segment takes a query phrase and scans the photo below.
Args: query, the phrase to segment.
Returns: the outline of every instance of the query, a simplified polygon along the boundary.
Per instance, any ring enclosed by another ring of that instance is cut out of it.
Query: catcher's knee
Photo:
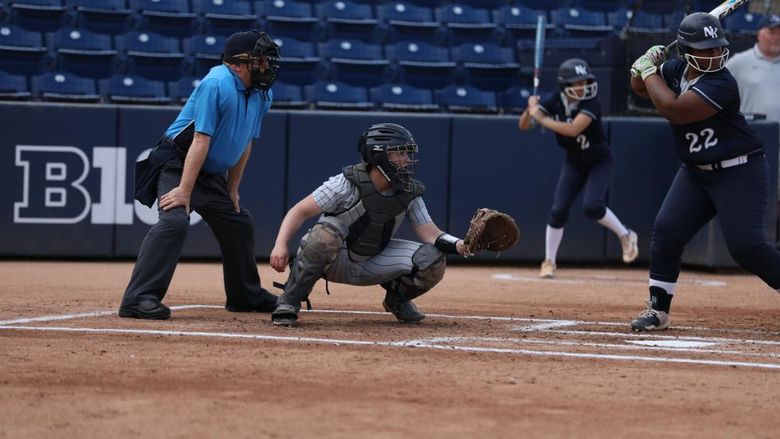
[[[332,226],[325,224],[317,223],[312,228],[302,240],[301,245],[301,255],[305,258],[312,262],[329,263],[334,261],[342,245],[343,239],[339,233]]]
[[[584,207],[584,213],[587,218],[594,220],[598,220],[604,217],[606,213],[606,206],[601,203],[593,203],[591,204],[586,204]]]
[[[424,244],[413,254],[412,258],[416,271],[413,276],[415,286],[426,291],[430,289],[438,283],[443,277],[446,267],[446,259],[444,253],[431,244]]]

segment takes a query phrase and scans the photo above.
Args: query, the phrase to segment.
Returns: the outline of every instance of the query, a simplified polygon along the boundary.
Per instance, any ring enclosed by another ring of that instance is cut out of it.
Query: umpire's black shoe
[[[121,306],[118,312],[119,317],[159,320],[165,320],[170,318],[171,313],[170,308],[161,303],[151,299],[145,299],[138,303],[138,304],[126,305]]]
[[[257,312],[270,313],[276,308],[277,296],[262,288],[259,294],[247,303],[236,304],[234,303],[227,303],[225,309],[230,312]]]
[[[383,302],[383,306],[386,311],[393,313],[398,320],[403,323],[418,323],[425,318],[425,314],[418,310],[414,303],[412,301],[408,301],[397,303],[393,302],[386,294],[386,296]]]

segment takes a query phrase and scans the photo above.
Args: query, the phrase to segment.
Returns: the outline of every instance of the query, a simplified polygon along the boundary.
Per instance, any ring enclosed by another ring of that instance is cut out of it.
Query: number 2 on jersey
[[[589,148],[590,144],[587,138],[584,134],[581,134],[576,137],[576,141],[579,143],[581,150],[584,150]]]
[[[718,144],[718,139],[714,135],[714,130],[711,128],[705,128],[697,134],[693,132],[685,133],[685,138],[690,141],[689,150],[690,153],[695,153],[701,151],[702,148],[707,149]],[[699,143],[701,139],[703,142]]]

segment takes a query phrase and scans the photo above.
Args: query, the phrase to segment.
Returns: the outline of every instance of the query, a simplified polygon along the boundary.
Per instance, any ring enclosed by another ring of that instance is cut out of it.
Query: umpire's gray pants
[[[240,213],[235,212],[227,190],[227,179],[223,174],[201,175],[197,179],[191,195],[191,208],[204,218],[219,243],[223,259],[223,276],[228,305],[239,307],[249,306],[251,299],[259,293],[261,288],[254,251],[254,222],[249,212],[242,208]],[[132,275],[122,301],[122,306],[136,304],[146,298],[162,301],[168,289],[189,229],[189,213],[181,206],[165,211],[158,208],[159,220],[149,231],[142,243]],[[182,173],[182,161],[173,158],[161,171],[157,192],[157,199],[179,185]]]

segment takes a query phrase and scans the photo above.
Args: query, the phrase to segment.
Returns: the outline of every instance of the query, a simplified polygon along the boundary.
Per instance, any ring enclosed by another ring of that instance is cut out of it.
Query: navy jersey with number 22
[[[716,114],[704,120],[685,124],[671,124],[677,144],[678,157],[684,162],[695,164],[709,164],[733,158],[756,150],[762,147],[762,141],[748,126],[743,115],[739,112],[740,101],[737,83],[729,71],[725,68],[715,72],[704,73],[690,82],[684,79],[688,66],[685,60],[673,59],[664,63],[660,70],[662,79],[678,96],[684,92],[689,90],[697,94],[706,102],[718,110]]]

